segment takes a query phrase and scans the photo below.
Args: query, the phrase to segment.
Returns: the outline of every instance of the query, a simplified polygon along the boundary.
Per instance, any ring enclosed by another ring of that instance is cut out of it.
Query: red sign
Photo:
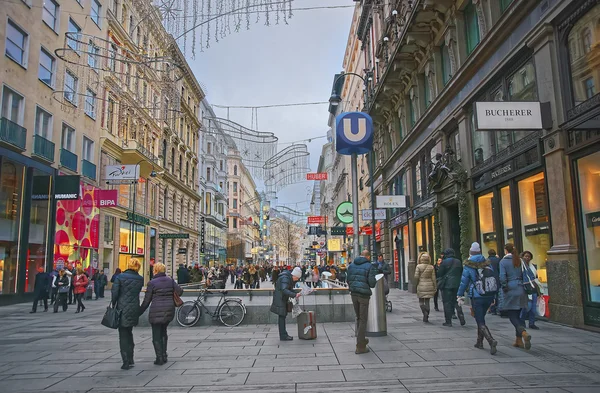
[[[308,180],[328,180],[328,173],[326,172],[322,172],[324,173],[307,173],[306,178]]]
[[[395,279],[396,282],[399,282],[399,266],[398,251],[399,250],[395,249],[393,254],[394,260]]]
[[[361,235],[372,235],[373,231],[371,226],[363,226],[365,227],[361,227],[359,233]],[[353,227],[346,227],[346,235],[349,236],[353,235],[354,234]]]
[[[308,219],[308,224],[325,224],[325,217],[323,216],[309,216]]]
[[[140,247],[136,247],[138,248],[136,250],[138,255],[143,255],[144,253],[144,249]]]
[[[120,252],[125,253],[127,253],[129,251],[129,247],[126,245],[121,245],[120,248]]]
[[[381,241],[381,224],[380,222],[376,222],[375,229],[376,240],[377,242]]]
[[[99,208],[112,207],[116,207],[118,198],[118,190],[103,190],[97,189],[99,190],[95,190],[94,201],[94,206]]]

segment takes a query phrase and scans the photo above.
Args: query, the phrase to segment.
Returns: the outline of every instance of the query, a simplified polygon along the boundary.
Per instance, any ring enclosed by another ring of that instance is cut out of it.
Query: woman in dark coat
[[[67,274],[66,274],[64,269],[59,270],[59,275],[55,279],[54,283],[57,289],[57,298],[54,304],[54,313],[58,312],[59,305],[62,305],[63,312],[66,312],[68,307],[67,302],[67,298],[69,291],[69,279]]]
[[[154,364],[161,365],[167,362],[167,345],[168,339],[167,332],[167,328],[170,322],[174,319],[175,313],[174,292],[181,296],[183,292],[182,288],[171,278],[166,275],[166,268],[164,264],[160,263],[155,263],[153,269],[154,277],[148,284],[146,291],[145,297],[140,309],[140,314],[144,313],[146,309],[150,306],[149,316],[148,318],[152,328],[152,339],[156,357]]]
[[[128,261],[128,269],[116,277],[111,290],[112,298],[111,302],[121,314],[119,330],[119,340],[120,350],[123,362],[122,369],[126,370],[132,368],[134,364],[133,354],[135,345],[134,344],[132,331],[134,326],[138,324],[140,313],[139,295],[143,286],[143,277],[138,274],[140,267],[140,263],[137,259],[133,258]]]
[[[295,282],[301,278],[302,273],[300,268],[296,267],[292,273],[288,270],[283,270],[278,276],[275,286],[275,290],[273,294],[273,299],[270,311],[278,315],[278,324],[280,340],[285,341],[294,339],[287,333],[285,321],[287,314],[287,305],[290,298],[297,298],[301,295],[293,290]]]

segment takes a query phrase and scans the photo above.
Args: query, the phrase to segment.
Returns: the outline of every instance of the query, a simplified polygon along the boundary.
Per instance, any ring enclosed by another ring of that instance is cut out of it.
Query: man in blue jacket
[[[370,252],[365,250],[348,267],[347,279],[356,316],[356,329],[357,343],[355,353],[360,354],[370,352],[367,347],[368,341],[365,336],[366,334],[366,329],[368,312],[369,300],[372,294],[371,288],[374,288],[376,284],[376,276],[378,269],[370,263]]]

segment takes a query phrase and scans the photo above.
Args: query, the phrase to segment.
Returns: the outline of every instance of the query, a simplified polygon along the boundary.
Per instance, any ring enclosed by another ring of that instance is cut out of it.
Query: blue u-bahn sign
[[[373,146],[373,122],[371,117],[367,114],[363,112],[346,112],[336,116],[336,151],[343,155],[350,155],[354,153],[359,154],[365,154],[372,150]]]

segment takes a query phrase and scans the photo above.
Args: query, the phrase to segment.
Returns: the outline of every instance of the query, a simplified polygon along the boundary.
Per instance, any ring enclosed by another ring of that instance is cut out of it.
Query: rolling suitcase
[[[93,283],[91,283],[87,285],[86,291],[84,296],[84,300],[92,300],[93,288]]]
[[[298,338],[306,340],[316,339],[317,337],[315,311],[304,311],[297,317],[298,331]]]

